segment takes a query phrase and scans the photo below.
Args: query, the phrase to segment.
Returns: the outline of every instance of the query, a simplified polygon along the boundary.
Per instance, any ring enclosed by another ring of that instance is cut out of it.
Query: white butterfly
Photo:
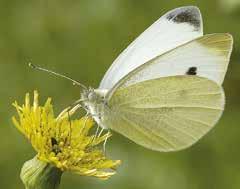
[[[138,144],[150,149],[160,151],[174,151],[183,149],[193,144],[208,132],[216,123],[219,119],[224,109],[225,99],[223,90],[221,86],[225,76],[230,58],[233,42],[231,34],[217,34],[203,35],[202,22],[201,14],[198,8],[193,6],[188,6],[175,9],[167,13],[158,20],[143,33],[122,52],[109,69],[104,76],[98,89],[90,89],[77,82],[75,82],[84,88],[79,102],[102,128],[111,129],[125,136]]]

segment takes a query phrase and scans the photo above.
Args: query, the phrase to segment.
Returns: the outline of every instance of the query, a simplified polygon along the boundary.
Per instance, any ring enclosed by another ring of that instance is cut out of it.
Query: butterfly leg
[[[102,134],[104,130],[104,128],[102,128],[98,135],[99,138]]]
[[[97,128],[95,132],[95,134],[92,141],[93,143],[96,138],[99,137],[102,133],[103,132],[103,129],[101,129],[100,133],[99,133],[99,128],[100,128],[99,124],[97,124]],[[100,114],[91,114],[92,117],[97,116],[98,117]],[[99,134],[98,133],[99,133]]]
[[[94,136],[93,141],[93,143],[96,138],[101,136],[103,131],[104,131],[103,127],[99,133],[98,133],[100,126],[98,125]]]
[[[67,111],[68,116],[69,126],[70,130],[69,135],[69,140],[71,144],[71,140],[72,126],[70,114],[69,111],[70,113],[70,110]]]
[[[75,112],[77,109],[82,108],[85,110],[86,110],[86,109],[83,104],[80,103],[84,101],[84,99],[80,99],[76,101],[69,105],[66,109],[67,112],[68,110],[71,116],[71,113]]]
[[[81,130],[81,133],[85,128],[86,124],[89,117],[89,112],[87,112],[84,117],[84,122],[83,126]]]
[[[109,137],[110,131],[108,131],[107,136],[104,141],[103,145],[103,149],[105,156],[106,154],[106,144]]]
[[[69,140],[71,143],[71,139],[72,127],[72,123],[71,116],[77,109],[81,108],[81,105],[79,103],[75,103],[73,104],[66,109],[67,116],[68,118],[69,126],[70,130],[69,135],[70,140]]]
[[[93,143],[98,135],[99,127],[101,126],[97,125],[97,128],[94,136],[92,141]]]

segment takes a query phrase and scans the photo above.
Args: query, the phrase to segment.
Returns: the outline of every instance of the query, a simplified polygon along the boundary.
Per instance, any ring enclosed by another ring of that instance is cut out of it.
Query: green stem
[[[59,188],[62,172],[62,171],[50,164],[41,161],[36,157],[32,158],[34,159],[25,162],[22,168],[20,176],[24,184],[26,189],[57,189]]]

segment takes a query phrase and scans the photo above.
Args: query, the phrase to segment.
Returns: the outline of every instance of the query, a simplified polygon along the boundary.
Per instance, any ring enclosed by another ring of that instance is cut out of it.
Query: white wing
[[[155,79],[142,82],[123,88],[117,89],[109,100],[108,103],[108,109],[105,110],[104,124],[108,127],[127,137],[138,144],[153,150],[162,151],[174,151],[183,149],[188,147],[195,143],[211,129],[218,121],[224,109],[224,101],[225,103],[224,93],[221,86],[209,79],[196,76],[183,76],[173,76]]]
[[[158,20],[143,33],[124,50],[114,62],[109,69],[103,78],[100,84],[99,89],[111,89],[117,82],[131,71],[148,61],[176,47],[203,35],[202,22],[201,14],[198,8],[193,6],[188,6],[186,7],[181,7],[173,10],[167,13]],[[164,65],[162,65],[164,70]]]
[[[122,79],[111,89],[107,95],[111,97],[111,94],[115,89],[124,87],[140,82],[147,80],[154,79],[161,77],[176,75],[195,75],[207,78],[214,81],[218,84],[221,85],[224,79],[227,69],[232,49],[233,40],[231,34],[209,34],[194,40],[178,47],[164,54],[157,57],[135,69]]]

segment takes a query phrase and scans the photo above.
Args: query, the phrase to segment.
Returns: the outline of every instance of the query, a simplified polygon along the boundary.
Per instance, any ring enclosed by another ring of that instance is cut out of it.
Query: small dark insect
[[[197,67],[190,67],[186,73],[188,75],[196,75],[197,73]]]
[[[61,150],[58,145],[58,141],[54,138],[52,137],[51,139],[52,151],[53,152],[56,154],[57,154],[61,152]]]
[[[51,138],[51,142],[52,146],[57,145],[58,145],[58,143],[56,139],[55,138]]]

